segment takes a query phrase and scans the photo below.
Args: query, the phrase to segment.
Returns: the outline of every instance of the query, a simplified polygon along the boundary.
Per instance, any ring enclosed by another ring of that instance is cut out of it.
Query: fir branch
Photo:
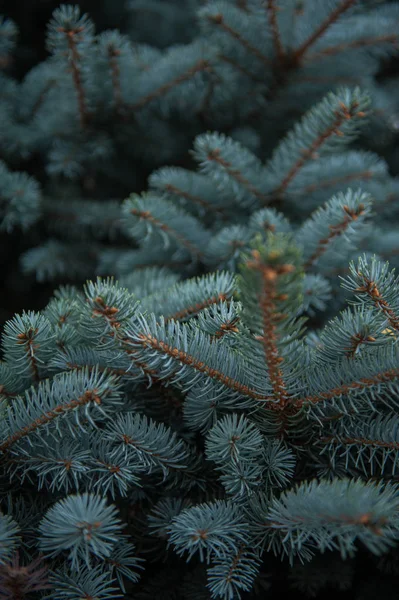
[[[166,325],[161,316],[158,323],[154,316],[147,319],[139,317],[134,328],[129,331],[126,337],[125,344],[127,349],[131,348],[139,359],[147,360],[150,367],[158,371],[158,377],[162,379],[167,378],[173,380],[187,390],[191,388],[201,374],[205,375],[204,388],[207,384],[206,379],[215,380],[237,393],[252,398],[267,400],[271,398],[249,384],[256,373],[249,373],[250,365],[242,363],[238,354],[234,353],[226,347],[223,347],[225,366],[224,372],[215,366],[220,364],[220,353],[221,347],[212,343],[212,339],[202,331],[187,324],[171,321]],[[165,357],[172,359],[166,362]],[[200,360],[202,354],[205,360]],[[260,387],[263,382],[259,381]],[[238,373],[239,377],[233,375]]]
[[[188,561],[198,552],[201,561],[208,561],[213,557],[222,558],[226,555],[237,551],[238,544],[248,542],[248,537],[246,523],[239,507],[230,502],[222,501],[206,504],[202,504],[183,510],[178,516],[174,518],[168,530],[170,543],[174,545],[178,554],[182,555],[188,551]]]
[[[335,8],[325,20],[319,26],[293,53],[292,60],[293,64],[299,65],[308,50],[327,30],[327,29],[339,19],[341,15],[354,5],[357,0],[343,0],[343,2]]]
[[[142,345],[149,347],[165,355],[173,358],[183,364],[188,366],[201,373],[205,374],[211,378],[220,382],[227,387],[235,391],[252,398],[261,399],[266,398],[248,386],[237,381],[217,369],[211,368],[202,361],[191,355],[149,335],[142,334],[138,336]]]
[[[48,319],[41,314],[30,311],[21,315],[17,315],[5,324],[4,331],[4,335],[2,339],[2,347],[7,357],[6,365],[15,376],[16,372],[23,379],[38,382],[43,378],[46,373],[48,361],[54,352],[55,348],[55,336],[50,323]]]
[[[51,382],[47,379],[39,383],[37,389],[33,388],[25,392],[25,398],[19,397],[14,400],[12,406],[8,407],[6,415],[7,434],[0,444],[0,452],[7,452],[11,447],[22,439],[42,429],[46,430],[51,423],[72,413],[79,424],[78,413],[80,408],[85,408],[87,417],[89,409],[96,407],[104,412],[114,404],[120,404],[117,379],[112,375],[106,373],[100,374],[94,368],[91,372],[87,369],[82,372],[61,373],[55,376]]]
[[[396,486],[392,486],[346,479],[342,480],[337,479],[331,482],[315,480],[303,483],[294,490],[287,491],[279,498],[274,499],[268,515],[269,525],[285,535],[283,544],[287,546],[287,552],[291,557],[305,545],[315,546],[322,552],[328,549],[338,549],[344,559],[356,552],[355,540],[359,540],[374,554],[378,555],[388,550],[394,543],[397,536],[395,521],[398,503]]]
[[[99,600],[109,600],[111,597],[113,600],[122,599],[125,595],[120,593],[120,589],[115,585],[116,581],[111,576],[110,571],[104,571],[104,565],[100,564],[90,569],[68,569],[66,565],[50,574],[49,580],[52,586],[52,591],[50,596],[46,596],[44,600],[53,600],[55,593],[58,597],[71,598],[95,598]]]
[[[353,192],[349,188],[346,193],[342,193],[331,199],[326,205],[315,212],[310,219],[305,222],[297,233],[297,240],[304,247],[305,269],[310,269],[319,259],[327,254],[331,254],[336,251],[338,240],[343,246],[338,253],[342,256],[345,246],[350,248],[350,240],[355,240],[364,228],[364,221],[371,211],[371,197],[360,190]]]
[[[269,69],[272,62],[265,56],[254,46],[237,31],[227,24],[224,17],[222,13],[218,13],[216,14],[208,14],[206,17],[209,21],[219,27],[224,31],[229,34],[232,38],[238,41],[248,52],[252,54],[257,58]]]
[[[307,62],[311,62],[319,60],[322,58],[336,55],[336,54],[344,52],[348,50],[366,48],[383,43],[391,44],[394,48],[398,47],[398,34],[386,34],[373,37],[360,39],[343,43],[325,48],[307,56]]]
[[[85,14],[80,17],[80,10],[78,6],[61,5],[53,14],[53,18],[49,25],[49,30],[47,42],[49,49],[57,55],[61,56],[65,55],[70,68],[77,98],[80,122],[82,129],[87,126],[89,115],[87,109],[87,104],[80,63],[82,59],[82,50],[87,48],[93,40],[94,27],[92,23]]]
[[[81,560],[90,568],[90,563],[93,555],[102,559],[110,556],[113,548],[118,541],[121,534],[122,525],[117,509],[114,505],[107,506],[106,499],[92,494],[85,493],[80,495],[71,495],[55,503],[46,513],[39,526],[41,550],[49,557],[55,557],[67,549],[72,569],[78,569]]]
[[[240,597],[241,592],[250,591],[259,572],[261,564],[261,560],[257,552],[252,550],[249,544],[241,543],[235,553],[214,560],[212,567],[207,570],[208,580],[208,585],[212,594],[212,598],[229,598]]]
[[[285,52],[283,44],[281,38],[278,25],[277,16],[277,12],[279,9],[276,4],[276,0],[267,0],[267,9],[269,20],[270,25],[272,33],[275,51],[277,62],[282,64],[285,58]]]
[[[276,196],[283,194],[291,182],[307,162],[315,158],[317,152],[334,136],[345,136],[345,129],[349,128],[349,122],[365,116],[364,107],[364,101],[353,98],[349,100],[348,106],[345,102],[340,101],[334,113],[334,119],[329,122],[325,128],[320,130],[316,136],[312,140],[309,146],[301,149],[301,155],[292,165],[275,191]]]
[[[129,109],[134,112],[141,110],[153,101],[161,97],[174,88],[185,81],[190,79],[198,73],[212,69],[208,60],[201,59],[195,64],[186,71],[187,72],[182,73],[170,81],[165,83],[142,98],[133,104],[129,106]]]
[[[211,306],[224,302],[231,299],[235,290],[235,278],[233,274],[223,271],[217,273],[212,273],[199,278],[194,278],[179,282],[171,286],[142,299],[141,304],[141,312],[151,312],[164,318],[165,322],[172,320],[188,320]]]
[[[293,339],[299,335],[299,323],[293,322],[292,315],[297,314],[301,302],[303,277],[299,250],[293,244],[290,234],[268,232],[265,244],[260,236],[256,237],[252,244],[252,251],[243,255],[244,260],[240,269],[239,287],[240,299],[243,304],[243,321],[263,348],[263,353],[273,393],[274,402],[270,404],[270,409],[283,413],[287,406],[290,394],[283,373],[284,356],[282,352],[282,340],[287,336]]]
[[[230,203],[233,196],[236,204],[245,208],[252,208],[261,201],[265,204],[269,199],[263,191],[265,184],[265,175],[261,161],[250,151],[238,142],[223,134],[215,132],[207,132],[196,137],[194,141],[194,148],[191,152],[194,158],[200,165],[200,172],[211,177],[219,194]]]
[[[18,550],[13,556],[10,562],[0,566],[0,592],[2,600],[22,600],[27,596],[35,592],[46,590],[52,587],[49,583],[47,574],[48,568],[46,564],[43,564],[43,557],[40,555],[27,564],[21,565]]]
[[[200,259],[204,255],[202,248],[209,236],[208,232],[196,218],[154,193],[147,192],[141,196],[132,193],[124,203],[122,209],[127,232],[133,237],[147,237],[146,241],[151,237],[156,240],[162,240],[164,247],[167,248],[173,244],[183,247],[193,259]]]
[[[261,337],[258,336],[263,345],[268,372],[273,389],[273,395],[282,410],[284,409],[288,399],[288,395],[281,368],[281,363],[284,359],[280,355],[277,343],[278,336],[277,331],[277,323],[287,316],[279,313],[275,301],[276,297],[281,300],[285,298],[278,297],[277,288],[277,280],[280,276],[291,272],[295,269],[294,265],[286,263],[274,267],[263,263],[259,250],[252,250],[252,259],[246,262],[246,267],[260,272],[262,280],[262,289],[259,301],[263,324],[263,333]]]
[[[263,83],[263,79],[262,79],[254,74],[250,71],[244,66],[239,64],[236,60],[223,54],[219,54],[218,57],[221,60],[231,65],[238,71],[247,77],[251,80],[258,83]]]
[[[313,405],[345,396],[349,396],[352,390],[356,390],[360,391],[387,383],[396,381],[399,377],[399,368],[392,368],[369,377],[363,377],[351,382],[345,383],[339,386],[326,391],[318,392],[317,394],[291,400],[293,404],[297,409],[307,404],[313,404]]]
[[[104,431],[104,438],[114,446],[109,455],[112,460],[115,456],[121,458],[121,448],[126,458],[130,459],[134,458],[139,467],[145,467],[150,473],[153,467],[161,468],[166,476],[169,469],[178,470],[185,470],[188,457],[188,449],[182,440],[177,439],[177,434],[163,424],[159,424],[143,415],[128,413],[119,415],[115,422],[108,424]]]
[[[342,430],[334,431],[329,435],[322,436],[319,441],[322,446],[322,452],[328,452],[329,458],[334,465],[337,456],[340,460],[344,456],[346,469],[353,465],[356,469],[360,469],[366,477],[388,474],[394,477],[397,466],[397,458],[399,454],[398,420],[396,415],[382,415],[374,416],[349,425],[344,432]]]
[[[371,279],[365,274],[364,274],[358,269],[357,274],[361,282],[360,286],[354,289],[354,292],[363,295],[367,295],[377,309],[379,309],[386,318],[389,324],[395,331],[399,332],[399,317],[390,305],[388,301],[384,298],[378,285],[373,279]]]
[[[230,176],[241,185],[246,188],[252,194],[257,198],[261,200],[265,199],[264,195],[252,185],[252,183],[243,176],[238,169],[235,169],[231,163],[223,158],[221,154],[221,149],[215,148],[210,150],[207,157],[209,161],[213,161],[222,167],[227,173]]]
[[[68,40],[68,44],[71,54],[71,58],[70,62],[72,71],[73,80],[77,94],[79,111],[80,121],[82,128],[86,126],[88,118],[85,95],[83,87],[81,74],[78,65],[80,58],[76,45],[76,42],[74,38],[75,33],[74,31],[70,31],[60,28],[66,35]]]

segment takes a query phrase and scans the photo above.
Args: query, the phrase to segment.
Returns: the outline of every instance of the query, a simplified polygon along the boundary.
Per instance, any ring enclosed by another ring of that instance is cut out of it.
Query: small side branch
[[[268,200],[266,196],[256,188],[241,174],[239,170],[232,168],[231,163],[224,159],[222,157],[219,149],[216,148],[208,153],[208,159],[217,163],[221,165],[226,170],[228,174],[240,184],[246,188],[250,193],[260,200],[264,202]]]
[[[399,317],[390,306],[388,302],[384,299],[379,290],[377,284],[373,281],[366,278],[365,279],[364,285],[354,290],[356,292],[366,293],[372,300],[374,304],[378,309],[382,311],[384,315],[387,319],[390,325],[395,331],[399,332]]]
[[[363,112],[358,110],[358,104],[356,103],[349,107],[342,103],[340,103],[340,107],[335,114],[335,120],[332,124],[319,134],[317,138],[312,143],[309,148],[305,149],[300,157],[293,165],[279,186],[275,191],[275,196],[280,197],[285,191],[288,186],[305,164],[315,156],[317,152],[326,141],[329,138],[334,135],[342,136],[344,134],[340,130],[341,125],[355,116],[361,117],[365,116]]]
[[[112,82],[113,86],[113,91],[115,107],[117,113],[121,115],[123,104],[122,95],[120,81],[120,70],[118,62],[118,56],[120,55],[120,51],[114,47],[110,47],[108,51],[109,58],[110,62]]]
[[[58,418],[64,414],[73,410],[79,407],[84,406],[92,402],[97,404],[101,404],[101,398],[98,394],[98,390],[94,389],[95,390],[87,390],[83,395],[76,399],[70,401],[65,404],[56,406],[55,408],[46,412],[32,422],[10,436],[3,441],[0,445],[0,452],[4,452],[9,450],[9,448],[21,439]]]
[[[222,14],[215,15],[209,15],[208,18],[211,22],[219,26],[232,37],[238,41],[246,50],[258,58],[262,63],[268,67],[271,65],[271,61],[260,52],[256,47],[251,44],[236,31],[231,28],[230,26],[225,23],[224,18]]]
[[[326,19],[313,33],[303,44],[296,49],[293,55],[292,59],[294,64],[298,65],[309,48],[311,46],[325,33],[330,26],[338,20],[338,18],[352,6],[355,4],[356,0],[344,0],[341,5],[336,8]]]
[[[83,87],[81,74],[78,66],[80,58],[76,45],[76,42],[74,36],[79,31],[67,31],[62,29],[67,37],[68,45],[71,55],[71,67],[74,84],[77,94],[79,113],[81,126],[85,127],[87,123],[87,113],[85,96]]]
[[[178,320],[189,317],[196,314],[201,311],[215,304],[228,300],[228,296],[222,293],[217,296],[213,296],[193,306],[187,307],[180,311],[164,319],[166,323],[171,320]]]
[[[154,100],[164,95],[171,89],[194,76],[197,73],[211,68],[207,60],[200,60],[191,68],[174,79],[164,84],[152,92],[151,92],[129,107],[131,111],[136,111],[142,109]]]
[[[307,62],[318,60],[327,56],[331,56],[352,49],[363,48],[377,44],[386,43],[390,43],[395,46],[398,46],[398,41],[399,37],[398,34],[390,34],[388,35],[383,35],[370,38],[364,38],[357,40],[328,47],[318,52],[313,53],[307,56]]]
[[[274,46],[277,59],[279,63],[283,62],[285,58],[285,51],[282,42],[278,26],[277,18],[277,14],[278,8],[275,0],[268,0],[267,4],[267,8],[270,25],[272,33]]]
[[[295,407],[300,408],[307,404],[316,404],[337,398],[341,396],[348,395],[353,390],[360,390],[372,387],[384,383],[388,383],[394,381],[399,378],[399,368],[391,369],[368,378],[362,378],[357,381],[342,385],[325,392],[321,392],[315,395],[302,398],[293,399],[292,403]]]
[[[283,377],[283,374],[280,366],[284,359],[280,355],[277,343],[278,339],[277,325],[284,316],[279,313],[275,303],[278,298],[277,287],[277,280],[279,276],[285,273],[291,272],[295,267],[290,264],[284,264],[274,267],[263,264],[258,251],[254,250],[252,253],[253,259],[247,262],[247,266],[260,272],[262,279],[262,289],[259,300],[262,315],[263,325],[263,335],[259,338],[263,345],[266,362],[273,391],[274,398],[277,400],[279,408],[284,409],[288,401],[289,397]]]
[[[131,209],[131,214],[145,220],[149,221],[159,229],[168,233],[179,242],[182,246],[186,247],[189,252],[193,255],[199,258],[204,254],[190,242],[179,233],[155,217],[148,211],[144,211],[137,209]]]
[[[317,248],[305,263],[305,269],[309,269],[317,259],[319,259],[324,253],[331,242],[346,230],[351,222],[356,220],[364,214],[364,205],[360,203],[357,209],[350,209],[350,207],[346,205],[342,207],[345,214],[344,219],[338,224],[329,226],[330,233],[324,238],[320,239]]]
[[[29,329],[27,333],[20,333],[17,335],[18,341],[17,343],[20,344],[25,345],[27,355],[30,365],[33,378],[37,383],[40,379],[38,365],[37,360],[35,354],[35,350],[38,346],[34,343],[35,341],[34,336],[37,334],[38,330]]]
[[[260,394],[246,385],[229,377],[220,371],[210,367],[195,357],[188,354],[182,350],[172,347],[165,342],[149,335],[140,334],[139,337],[143,346],[149,347],[165,355],[173,358],[182,364],[187,365],[197,371],[205,374],[209,377],[222,383],[227,387],[246,396],[259,400],[271,400]]]

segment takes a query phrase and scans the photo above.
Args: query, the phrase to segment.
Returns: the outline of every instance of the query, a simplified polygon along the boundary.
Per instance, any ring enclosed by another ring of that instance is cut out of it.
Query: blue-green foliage
[[[108,30],[97,34],[91,19],[76,6],[62,5],[54,13],[45,38],[50,56],[17,81],[8,65],[16,44],[17,26],[7,18],[0,21],[0,153],[0,226],[5,236],[19,231],[30,236],[20,265],[40,281],[62,280],[43,310],[20,312],[5,322],[1,337],[0,386],[0,596],[10,597],[9,576],[17,566],[39,597],[76,600],[83,597],[188,600],[262,598],[274,581],[274,560],[282,560],[288,584],[313,596],[334,580],[322,560],[332,555],[341,590],[350,586],[358,548],[394,563],[399,537],[399,495],[397,466],[399,445],[399,299],[397,222],[399,217],[397,158],[394,148],[397,79],[380,85],[379,67],[397,52],[399,11],[397,3],[347,0],[188,0],[183,14],[178,0],[132,0],[126,5],[127,31]],[[24,171],[37,160],[38,177]],[[41,567],[37,581],[28,571]],[[104,10],[115,10],[112,2],[104,2]]]

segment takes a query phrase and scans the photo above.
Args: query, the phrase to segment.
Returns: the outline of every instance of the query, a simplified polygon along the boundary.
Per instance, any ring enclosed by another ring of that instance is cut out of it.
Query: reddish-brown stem
[[[301,189],[296,188],[296,191],[304,194],[311,193],[319,189],[334,186],[334,185],[346,183],[350,181],[359,179],[366,180],[370,180],[373,176],[372,171],[368,170],[360,172],[353,173],[340,177],[336,177],[332,179],[327,179],[318,181],[313,183],[306,186]]]
[[[143,219],[147,220],[163,231],[169,232],[172,237],[173,237],[180,243],[189,250],[189,252],[195,256],[200,257],[203,253],[199,249],[195,247],[186,239],[175,230],[170,227],[164,223],[155,218],[149,211],[141,211],[136,209],[132,209],[130,213]]]
[[[294,64],[298,65],[309,48],[312,45],[318,40],[333,23],[337,21],[339,17],[353,5],[355,4],[356,0],[344,0],[340,6],[339,6],[333,11],[330,14],[320,25],[307,40],[306,40],[294,51],[292,59]]]
[[[329,138],[333,135],[343,135],[339,128],[343,123],[352,118],[356,113],[358,106],[355,102],[354,106],[348,107],[341,103],[339,108],[335,114],[336,116],[335,121],[314,140],[308,149],[304,150],[302,154],[293,165],[279,186],[274,192],[277,197],[281,196],[291,182],[300,170],[315,154],[324,143]],[[363,116],[360,111],[357,116]]]
[[[395,313],[386,300],[382,296],[379,290],[377,285],[374,281],[364,278],[364,285],[356,289],[355,292],[365,293],[369,295],[377,309],[381,310],[387,319],[391,327],[397,331],[399,331],[399,316],[395,314]]]
[[[273,40],[276,56],[278,62],[282,62],[285,57],[285,53],[279,31],[277,19],[277,14],[278,8],[277,8],[275,0],[268,0],[267,7],[270,25],[272,33]]]
[[[27,356],[30,363],[32,374],[35,381],[39,381],[40,379],[37,361],[35,355],[35,349],[39,346],[33,342],[35,342],[34,336],[37,334],[38,330],[29,329],[27,333],[21,333],[17,335],[18,340],[17,343],[21,344],[26,346]]]
[[[249,78],[258,83],[263,83],[263,80],[261,78],[257,77],[253,74],[247,69],[238,63],[233,59],[229,57],[222,54],[220,55],[219,56],[220,60],[232,65],[233,67]]]
[[[255,47],[251,44],[236,31],[231,28],[230,26],[225,23],[224,18],[222,14],[215,15],[209,15],[208,18],[209,20],[219,26],[226,32],[239,42],[247,51],[251,53],[255,56],[269,68],[272,62],[266,57]]]
[[[5,452],[14,444],[24,437],[30,434],[41,427],[46,425],[62,415],[76,408],[89,404],[90,402],[94,402],[97,404],[101,404],[101,399],[98,395],[98,391],[96,389],[92,390],[87,390],[83,395],[76,399],[60,405],[49,411],[43,414],[28,425],[24,427],[7,438],[0,444],[0,452]]]
[[[366,446],[373,446],[382,448],[386,448],[398,450],[399,448],[399,442],[387,442],[379,440],[372,440],[364,438],[352,438],[348,437],[340,438],[342,437],[337,438],[333,436],[328,436],[330,437],[321,438],[320,442],[325,444],[334,443],[341,443],[345,445],[349,445],[354,444]]]
[[[212,305],[227,300],[228,296],[224,294],[218,294],[220,295],[208,298],[202,302],[197,304],[193,306],[187,307],[166,318],[165,317],[165,322],[172,320],[177,320],[185,318],[191,316]]]
[[[316,249],[306,262],[304,266],[306,270],[311,267],[315,261],[323,255],[332,241],[346,230],[351,222],[356,220],[364,214],[364,205],[360,203],[356,210],[349,208],[346,204],[342,207],[345,214],[344,219],[339,223],[335,225],[330,225],[329,228],[330,232],[326,237],[319,240],[318,246]]]
[[[361,345],[367,343],[375,342],[377,339],[370,335],[364,335],[360,332],[351,336],[351,342],[350,346],[346,351],[346,356],[351,358],[355,357],[358,350]]]
[[[177,348],[170,346],[165,342],[150,335],[140,334],[139,337],[143,346],[147,346],[164,354],[173,358],[183,364],[187,365],[200,372],[205,374],[211,378],[221,382],[229,388],[251,398],[262,400],[270,400],[270,398],[265,397],[246,385],[239,382],[219,371],[210,367],[198,359]]]
[[[87,114],[85,96],[83,87],[81,74],[78,66],[80,57],[76,45],[74,36],[78,31],[66,31],[62,29],[67,36],[68,46],[71,53],[71,66],[73,79],[77,95],[79,112],[81,126],[85,127],[87,123]]]
[[[281,367],[283,359],[280,355],[278,344],[278,335],[277,328],[278,324],[284,316],[279,313],[276,304],[276,302],[280,297],[277,291],[277,282],[280,275],[290,272],[295,268],[290,264],[285,264],[274,267],[269,266],[262,263],[259,252],[255,249],[252,253],[253,259],[247,262],[247,266],[252,269],[259,271],[262,279],[262,288],[259,299],[259,302],[262,315],[263,327],[263,335],[257,338],[262,342],[270,380],[273,391],[273,395],[281,410],[286,406],[289,397],[286,388]]]
[[[179,188],[172,184],[167,183],[163,187],[166,191],[172,194],[175,194],[195,204],[197,204],[203,207],[208,211],[211,211],[220,214],[223,218],[224,212],[222,208],[216,207],[211,204],[205,200],[196,195],[190,193]]]
[[[349,394],[353,390],[359,390],[383,383],[393,381],[399,378],[399,368],[391,369],[368,378],[362,378],[357,381],[342,385],[325,392],[320,392],[315,395],[291,400],[292,404],[298,408],[300,408],[304,405],[309,404],[317,404],[325,401],[332,400],[337,397]]]
[[[174,79],[164,84],[152,92],[146,95],[133,105],[130,106],[130,108],[133,112],[139,110],[143,108],[152,101],[160,97],[165,94],[171,89],[183,82],[192,77],[197,73],[211,68],[210,67],[209,63],[205,60],[202,59],[187,71],[183,73]]]
[[[209,151],[208,155],[208,159],[217,163],[224,167],[228,174],[240,184],[244,187],[252,194],[260,200],[265,201],[267,200],[266,196],[258,190],[241,174],[239,170],[232,168],[231,163],[226,160],[222,158],[221,154],[220,149],[216,148]]]
[[[390,34],[386,35],[377,36],[373,38],[364,38],[359,40],[355,40],[351,42],[344,43],[334,46],[328,47],[324,49],[307,56],[306,59],[307,62],[318,60],[326,56],[331,56],[338,53],[343,52],[349,49],[361,48],[367,46],[377,44],[382,42],[386,42],[394,44],[397,44],[398,40],[398,34]]]
[[[115,107],[117,113],[121,113],[123,102],[120,81],[120,70],[117,57],[120,55],[120,51],[112,47],[110,47],[108,51],[109,55],[113,88],[114,99]]]

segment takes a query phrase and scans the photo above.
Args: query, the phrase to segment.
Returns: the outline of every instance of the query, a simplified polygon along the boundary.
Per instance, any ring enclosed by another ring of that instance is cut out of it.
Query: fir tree
[[[17,83],[6,71],[1,83],[1,226],[5,235],[19,228],[42,241],[24,255],[21,266],[41,279],[62,280],[44,309],[16,314],[3,325],[0,370],[0,593],[6,598],[127,598],[230,599],[264,597],[265,590],[283,585],[275,569],[283,570],[284,584],[314,596],[331,586],[349,590],[362,559],[387,573],[396,571],[399,528],[398,447],[399,366],[398,357],[399,314],[396,237],[398,185],[392,137],[395,80],[380,85],[380,66],[397,48],[399,11],[398,4],[348,0],[188,2],[185,34],[177,2],[150,2],[151,11],[169,22],[155,47],[115,30],[96,34],[91,19],[69,4],[56,9],[46,37],[50,56]],[[17,27],[5,19],[0,24],[0,56],[12,55]],[[43,163],[46,175],[27,174],[22,167],[28,155]],[[145,190],[139,174],[142,168],[150,173]],[[134,0],[128,9],[139,14],[143,4]]]

